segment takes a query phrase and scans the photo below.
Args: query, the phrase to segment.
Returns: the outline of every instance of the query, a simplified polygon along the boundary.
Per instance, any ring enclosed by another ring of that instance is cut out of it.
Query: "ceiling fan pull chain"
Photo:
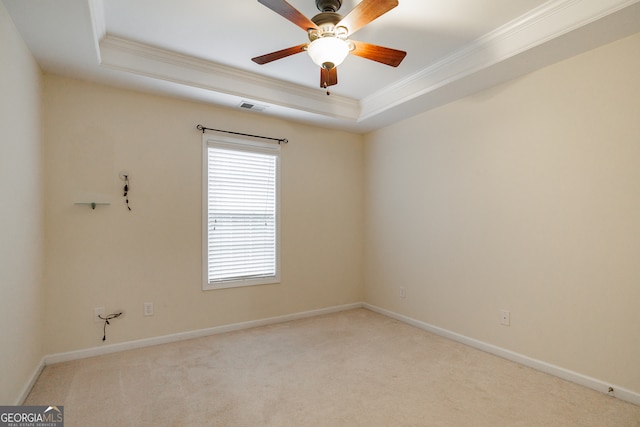
[[[324,82],[323,84],[323,88],[327,90],[326,91],[327,96],[331,95],[330,94],[330,91],[329,91],[327,82]]]

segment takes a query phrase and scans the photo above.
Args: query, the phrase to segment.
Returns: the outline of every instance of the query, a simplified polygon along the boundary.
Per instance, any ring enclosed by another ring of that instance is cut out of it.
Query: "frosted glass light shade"
[[[324,69],[329,70],[341,64],[349,53],[350,50],[347,42],[337,37],[322,37],[315,40],[308,45],[307,51],[313,62]]]

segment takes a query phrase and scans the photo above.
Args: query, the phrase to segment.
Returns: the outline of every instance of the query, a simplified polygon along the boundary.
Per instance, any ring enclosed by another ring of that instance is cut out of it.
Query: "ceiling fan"
[[[344,17],[337,12],[342,4],[342,0],[314,0],[320,13],[309,19],[291,5],[286,0],[259,0],[257,1],[290,21],[304,30],[308,33],[309,43],[301,44],[253,58],[254,62],[261,65],[299,53],[306,51],[314,62],[321,67],[320,86],[325,89],[338,83],[337,68],[350,53],[354,55],[394,67],[398,66],[406,56],[406,52],[398,50],[348,39],[354,33],[369,23],[397,6],[398,0],[363,0],[350,12]]]

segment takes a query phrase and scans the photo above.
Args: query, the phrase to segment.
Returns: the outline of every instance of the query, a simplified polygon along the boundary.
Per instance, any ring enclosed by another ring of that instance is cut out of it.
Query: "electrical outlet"
[[[500,324],[506,326],[510,326],[510,311],[506,310],[500,310]]]
[[[143,312],[144,316],[152,316],[154,313],[154,307],[152,302],[145,302],[143,305]]]
[[[405,287],[400,287],[399,290],[400,296],[401,298],[405,298],[406,296],[406,291]]]
[[[104,319],[101,319],[99,316],[105,317],[105,308],[103,307],[98,307],[94,308],[94,314],[93,319],[94,317],[94,322],[98,323],[104,321]]]

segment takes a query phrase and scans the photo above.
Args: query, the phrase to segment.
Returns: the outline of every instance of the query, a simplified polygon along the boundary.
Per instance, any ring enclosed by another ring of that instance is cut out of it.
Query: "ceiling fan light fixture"
[[[348,42],[340,38],[334,37],[321,37],[312,41],[308,46],[307,51],[313,62],[322,68],[330,70],[340,65],[350,52],[350,47]]]

